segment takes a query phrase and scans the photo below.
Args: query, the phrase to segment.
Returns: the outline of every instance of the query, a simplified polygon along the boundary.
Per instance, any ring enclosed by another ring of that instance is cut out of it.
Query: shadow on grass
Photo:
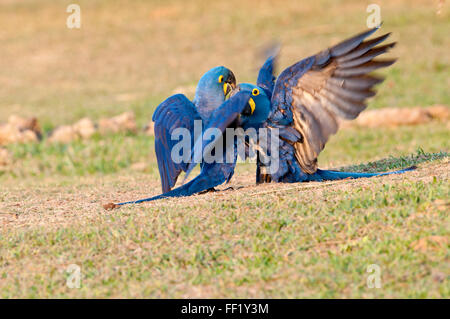
[[[372,162],[367,163],[348,166],[338,168],[338,170],[343,171],[366,172],[377,172],[386,171],[394,169],[402,169],[425,162],[427,162],[441,159],[449,156],[448,152],[431,153],[427,153],[423,151],[423,149],[419,148],[416,153],[404,156],[396,157],[391,157]]]

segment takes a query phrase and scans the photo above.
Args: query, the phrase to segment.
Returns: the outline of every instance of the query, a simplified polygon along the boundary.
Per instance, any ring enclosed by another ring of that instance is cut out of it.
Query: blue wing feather
[[[384,53],[396,44],[392,43],[382,46],[376,46],[387,38],[388,34],[367,41],[363,41],[379,28],[374,28],[352,37],[332,47],[298,62],[284,70],[276,80],[271,100],[272,110],[267,122],[268,126],[277,128],[288,127],[294,128],[302,138],[292,143],[280,142],[286,149],[286,159],[279,158],[284,162],[291,161],[289,171],[285,170],[285,163],[280,163],[280,171],[284,174],[272,174],[272,179],[279,181],[290,179],[301,181],[305,177],[299,173],[299,166],[304,173],[313,174],[317,171],[317,158],[331,135],[337,132],[340,119],[355,119],[366,107],[366,99],[374,95],[373,87],[383,79],[369,74],[374,70],[391,65],[396,60],[374,60],[374,58]],[[256,180],[265,179],[260,177]]]
[[[277,54],[273,54],[266,60],[264,64],[261,68],[258,75],[257,82],[257,86],[263,88],[265,92],[269,99],[271,98],[275,83],[276,78],[274,74],[275,72],[275,65],[277,58]]]
[[[240,91],[234,95],[226,101],[219,107],[213,111],[207,124],[204,128],[205,131],[210,128],[215,128],[219,129],[222,134],[224,133],[226,128],[234,121],[237,119],[239,114],[242,113],[250,98],[251,92],[246,92]],[[204,141],[200,138],[195,142],[194,147],[192,152],[193,156],[202,155],[203,150],[207,147],[211,147],[214,145],[208,141]],[[196,165],[197,159],[190,163],[188,168],[186,171],[185,180]],[[220,139],[216,139],[213,141],[217,141]]]
[[[193,103],[185,96],[181,94],[176,94],[163,101],[157,108],[154,113],[152,119],[155,123],[154,127],[155,137],[155,148],[162,186],[162,191],[166,194],[175,184],[179,175],[182,171],[186,171],[187,167],[187,163],[173,163],[171,156],[172,149],[178,141],[171,140],[172,132],[177,128],[185,128],[189,130],[191,134],[192,141],[194,137],[193,128],[194,130],[194,121],[201,119]]]
[[[184,119],[177,113],[181,110],[187,111],[189,108],[184,96],[178,97],[168,98],[172,101],[163,102],[155,112],[154,120],[158,125],[158,131],[155,124],[155,138],[157,130],[160,138],[156,138],[155,145],[157,149],[158,163],[160,170],[162,179],[167,181],[173,169],[180,171],[185,169],[186,166],[177,165],[170,160],[170,154],[169,150],[171,143],[167,144],[169,148],[164,146],[165,141],[169,141],[168,134],[173,123],[188,123],[189,121],[183,122]],[[143,202],[152,201],[164,198],[172,197],[189,196],[209,189],[229,181],[233,175],[237,157],[236,150],[236,144],[233,145],[234,156],[234,160],[231,164],[226,162],[227,157],[226,150],[223,154],[225,160],[221,163],[203,163],[200,174],[186,184],[172,190],[167,191],[163,191],[163,194],[134,201],[120,203],[115,205],[135,204]],[[238,92],[214,111],[208,124],[205,129],[213,127],[220,129],[222,134],[226,134],[226,128],[235,120],[245,107],[250,97],[251,92]],[[186,173],[186,178],[194,166],[195,168],[195,163],[191,163]],[[201,137],[194,145],[206,145]],[[162,145],[161,151],[158,147]],[[188,128],[189,124],[184,127]],[[189,115],[196,115],[192,113]]]

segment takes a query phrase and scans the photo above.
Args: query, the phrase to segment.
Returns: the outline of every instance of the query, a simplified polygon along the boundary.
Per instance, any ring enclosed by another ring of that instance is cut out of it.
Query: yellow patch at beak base
[[[255,103],[253,99],[251,97],[248,102],[248,103],[250,106],[251,110],[251,114],[253,114],[255,109]]]

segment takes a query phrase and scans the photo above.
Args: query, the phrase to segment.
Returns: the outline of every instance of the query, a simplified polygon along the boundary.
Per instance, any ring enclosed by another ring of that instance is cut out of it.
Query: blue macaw
[[[317,169],[317,158],[331,135],[337,133],[340,119],[354,119],[367,107],[366,99],[375,95],[374,86],[384,79],[368,74],[374,70],[392,65],[396,59],[377,60],[373,59],[395,46],[395,42],[378,47],[391,33],[369,40],[363,41],[379,28],[374,28],[368,31],[363,32],[317,54],[300,61],[284,70],[277,78],[273,75],[276,56],[270,56],[260,70],[256,84],[263,89],[271,100],[270,114],[263,126],[270,129],[279,128],[279,168],[274,172],[267,172],[267,168],[270,164],[257,162],[256,182],[295,182],[333,180],[368,177],[402,173],[415,168],[385,173],[364,173],[342,172]],[[270,154],[269,148],[265,151]]]
[[[270,56],[259,72],[257,85],[245,83],[238,85],[231,93],[231,97],[211,112],[205,129],[218,128],[225,138],[227,128],[266,128],[270,131],[276,128],[279,132],[279,165],[278,170],[269,173],[265,171],[268,165],[258,161],[257,174],[257,182],[299,182],[331,180],[377,176],[402,173],[414,168],[385,173],[358,173],[321,170],[317,168],[317,158],[331,134],[337,133],[340,118],[355,119],[366,107],[365,100],[375,94],[373,87],[384,79],[367,74],[374,70],[391,65],[396,60],[373,60],[377,56],[384,53],[395,45],[394,43],[376,47],[387,38],[388,34],[369,40],[363,41],[379,28],[375,28],[355,36],[317,54],[296,63],[282,72],[278,78],[273,77],[276,56]],[[214,187],[230,180],[234,172],[236,161],[236,144],[232,145],[235,161],[231,163],[203,163],[200,175],[189,182],[175,189],[156,196],[135,201],[120,203],[114,206],[150,201],[170,197],[188,196]],[[194,142],[193,153],[199,148],[204,149],[213,144],[200,138]],[[183,169],[187,177],[195,166],[195,162],[184,163]],[[264,151],[269,154],[269,147]]]
[[[236,145],[236,140],[230,145],[223,143],[222,160],[214,162],[202,162],[200,174],[186,184],[157,196],[143,199],[115,204],[108,204],[105,208],[114,208],[126,204],[135,204],[170,197],[189,196],[204,191],[210,190],[217,186],[229,181],[234,173],[237,158]],[[218,129],[222,136],[222,141],[226,139],[226,128],[246,127],[246,123],[255,123],[264,121],[267,117],[268,113],[260,113],[263,109],[255,111],[255,102],[252,98],[252,91],[246,91],[238,92],[223,103],[210,114],[207,124],[204,128],[205,131],[212,128]],[[197,153],[196,150],[200,147],[204,149],[221,139],[216,139],[212,141],[204,141],[201,135],[195,142],[192,152],[191,159]],[[188,163],[183,163],[186,174],[186,178],[195,166],[195,160]],[[231,162],[227,157],[231,153]],[[267,112],[270,107],[266,107]],[[254,119],[249,121],[248,119]]]
[[[194,121],[202,119],[202,123],[207,123],[212,112],[224,102],[226,97],[236,86],[236,79],[232,71],[222,66],[218,66],[205,73],[201,78],[198,83],[194,99],[192,102],[183,94],[177,94],[168,98],[157,107],[153,115],[152,119],[155,123],[154,127],[155,139],[155,150],[160,174],[163,193],[168,192],[175,184],[179,175],[182,171],[186,171],[187,163],[176,163],[172,161],[171,154],[173,147],[178,142],[171,139],[173,131],[178,128],[186,128],[191,132],[192,144],[194,140]]]

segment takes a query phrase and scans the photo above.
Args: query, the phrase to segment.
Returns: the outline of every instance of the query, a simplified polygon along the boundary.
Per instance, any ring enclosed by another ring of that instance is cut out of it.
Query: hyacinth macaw
[[[343,119],[354,119],[367,107],[366,99],[375,95],[374,86],[383,81],[383,78],[368,74],[374,70],[392,65],[396,59],[373,59],[394,47],[395,43],[377,46],[391,34],[389,33],[370,40],[365,40],[379,28],[374,28],[369,31],[363,32],[317,54],[300,61],[284,70],[277,78],[273,75],[276,56],[269,57],[259,72],[257,83],[271,100],[270,114],[264,125],[267,129],[279,128],[279,168],[274,172],[267,172],[267,166],[258,160],[256,182],[293,182],[335,180],[349,178],[357,178],[402,173],[407,170],[386,173],[360,173],[320,170],[317,166],[317,158],[331,135],[336,133],[339,127],[339,121]]]
[[[222,104],[227,96],[236,86],[236,79],[232,71],[222,66],[211,69],[200,78],[192,103],[184,94],[177,94],[168,98],[157,107],[153,115],[155,139],[155,150],[160,174],[163,193],[168,192],[175,184],[180,173],[187,170],[187,162],[176,163],[172,161],[171,154],[173,148],[177,141],[172,140],[172,134],[175,129],[180,128],[185,128],[190,131],[193,144],[194,134],[194,121],[202,119],[202,123],[207,123],[210,117],[212,112]]]
[[[257,182],[294,182],[317,181],[367,177],[402,173],[410,169],[384,173],[358,173],[321,170],[317,168],[317,158],[331,134],[337,133],[340,118],[355,119],[366,107],[365,100],[375,94],[373,87],[384,79],[367,74],[377,69],[393,64],[396,60],[373,60],[396,44],[394,43],[376,47],[387,38],[389,34],[370,40],[363,41],[378,29],[376,28],[355,36],[315,55],[300,61],[283,71],[277,79],[273,75],[275,56],[269,57],[259,72],[257,85],[243,83],[238,85],[230,98],[211,112],[205,130],[209,128],[218,128],[226,136],[226,128],[266,128],[270,130],[277,128],[279,132],[279,165],[277,171],[268,173],[264,164],[258,160],[257,175]],[[200,175],[189,182],[175,189],[153,197],[122,203],[116,205],[145,202],[170,197],[188,196],[214,187],[230,180],[234,172],[236,161],[236,146],[234,143],[234,163],[203,163]],[[209,143],[199,139],[194,143],[193,154],[200,144],[205,149]],[[195,165],[195,162],[185,164],[183,169],[187,176]]]
[[[234,171],[234,165],[225,163],[219,164],[201,162],[201,173],[193,181],[174,190],[170,190],[175,184],[180,173],[187,170],[189,162],[183,162],[177,163],[172,160],[172,150],[178,141],[172,139],[172,135],[175,129],[182,128],[189,129],[192,146],[195,140],[195,121],[202,120],[202,132],[205,128],[205,122],[210,127],[217,122],[221,115],[217,110],[236,86],[236,79],[232,71],[220,65],[210,70],[203,75],[198,83],[194,99],[191,103],[186,96],[179,94],[170,97],[161,103],[156,109],[153,115],[155,138],[155,150],[161,179],[163,195],[159,197],[182,196],[188,196],[203,191],[210,190],[214,187],[230,180]],[[237,97],[226,104],[243,104]],[[137,203],[150,200],[145,199],[114,205],[121,205],[131,203]]]
[[[107,208],[112,208],[127,204],[133,204],[171,197],[189,196],[200,192],[209,190],[230,180],[234,173],[237,157],[236,146],[234,141],[230,146],[223,142],[222,160],[217,162],[202,162],[200,174],[186,184],[157,196],[138,200],[114,204]],[[205,131],[211,128],[215,128],[219,129],[224,140],[226,139],[226,128],[247,127],[247,124],[251,125],[262,122],[267,118],[270,104],[268,99],[263,100],[260,104],[264,106],[264,102],[269,103],[266,107],[262,107],[257,112],[255,109],[256,100],[254,102],[251,90],[243,90],[236,93],[230,98],[224,102],[210,114],[207,124],[204,128]],[[201,135],[195,142],[192,152],[192,154],[196,154],[196,150],[201,143],[203,150],[212,142],[204,141]],[[195,162],[185,163],[186,178],[195,166]],[[232,160],[228,162],[227,154],[232,154]]]

